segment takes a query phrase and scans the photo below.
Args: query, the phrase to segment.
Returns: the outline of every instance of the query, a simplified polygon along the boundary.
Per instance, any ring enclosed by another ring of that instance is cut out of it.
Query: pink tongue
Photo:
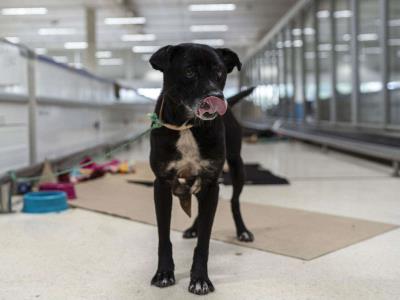
[[[199,110],[200,115],[204,115],[204,113],[207,113],[212,114],[217,113],[220,115],[226,114],[225,113],[227,109],[227,104],[226,100],[214,96],[210,96],[202,100]]]

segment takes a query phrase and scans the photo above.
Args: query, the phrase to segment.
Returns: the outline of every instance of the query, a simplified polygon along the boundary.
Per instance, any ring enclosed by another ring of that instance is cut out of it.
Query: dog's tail
[[[227,99],[227,100],[229,107],[232,107],[242,100],[242,99],[246,97],[252,93],[256,87],[254,86],[240,92],[228,98]]]

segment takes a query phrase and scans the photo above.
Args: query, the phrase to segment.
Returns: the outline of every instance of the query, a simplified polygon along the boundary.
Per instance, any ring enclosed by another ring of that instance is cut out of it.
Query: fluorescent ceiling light
[[[307,27],[302,30],[301,28],[294,28],[292,31],[293,36],[301,36],[302,33],[304,33],[304,35],[313,35],[315,34],[315,30],[313,28]]]
[[[360,91],[363,93],[367,93],[378,92],[382,90],[383,86],[381,82],[375,81],[371,81],[369,82],[365,82],[360,84]]]
[[[234,4],[228,3],[230,4],[197,4],[189,5],[189,10],[192,11],[199,11],[197,12],[206,11],[232,11],[236,9],[236,5]]]
[[[389,26],[395,27],[400,26],[400,19],[391,19],[393,20],[389,20]]]
[[[76,30],[73,28],[40,28],[38,32],[39,35],[72,35],[76,33]]]
[[[378,36],[376,33],[367,33],[363,34],[359,34],[358,36],[358,40],[361,41],[374,41],[378,40],[379,37]]]
[[[16,44],[20,42],[20,38],[18,37],[13,37],[9,36],[11,37],[5,37],[6,40],[12,43],[15,43]]]
[[[352,17],[352,11],[348,10],[340,10],[342,11],[338,11],[334,12],[334,17],[337,18],[348,18]]]
[[[303,29],[304,34],[307,35],[314,35],[315,33],[315,29],[310,27],[307,27]]]
[[[144,24],[146,21],[147,20],[143,17],[119,17],[117,18],[105,18],[105,24],[108,25],[129,25]]]
[[[400,88],[400,82],[396,81],[398,82],[394,81],[390,81],[392,82],[388,82],[387,86],[389,90],[395,90]]]
[[[96,58],[111,58],[112,56],[112,52],[110,51],[97,51],[96,54]]]
[[[159,46],[134,46],[132,49],[133,52],[136,53],[152,53],[158,50],[159,48]]]
[[[351,35],[349,34],[344,34],[342,37],[343,40],[346,41],[351,41]]]
[[[154,41],[156,38],[157,37],[153,34],[126,34],[121,37],[122,42],[123,41]]]
[[[337,18],[348,18],[352,17],[352,11],[348,10],[341,10],[339,11],[335,11],[333,14],[334,17]],[[317,17],[320,18],[329,18],[330,16],[330,11],[328,10],[322,10],[317,12]]]
[[[39,55],[45,55],[47,53],[47,49],[45,48],[35,48],[35,53]]]
[[[224,41],[223,39],[196,39],[191,41],[194,43],[205,44],[211,46],[223,46],[225,42]]]
[[[52,58],[57,62],[62,63],[66,63],[68,62],[68,58],[65,56],[53,56]]]
[[[322,10],[317,12],[317,17],[320,18],[326,18],[330,17],[330,12],[327,10]]]
[[[228,26],[226,25],[194,25],[190,26],[190,31],[193,32],[224,32],[228,30]]]
[[[293,47],[297,47],[298,48],[303,46],[303,41],[301,40],[294,40],[293,43]]]
[[[318,50],[321,51],[331,51],[332,49],[332,45],[330,44],[321,44],[318,46]]]
[[[3,8],[1,11],[2,15],[42,15],[47,14],[47,8],[39,7],[35,8]]]
[[[302,33],[302,29],[300,28],[295,28],[292,30],[292,34],[295,36],[300,36]]]
[[[123,63],[123,59],[119,58],[110,58],[106,59],[100,59],[98,62],[99,65],[102,66],[115,66],[122,65]]]
[[[87,43],[85,42],[67,42],[64,44],[64,48],[67,49],[86,49],[87,47]]]

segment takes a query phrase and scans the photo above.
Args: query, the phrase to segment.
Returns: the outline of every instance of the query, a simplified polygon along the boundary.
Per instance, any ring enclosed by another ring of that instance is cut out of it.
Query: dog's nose
[[[200,108],[204,110],[209,110],[211,108],[209,104],[210,103],[204,102],[203,101],[200,105]]]

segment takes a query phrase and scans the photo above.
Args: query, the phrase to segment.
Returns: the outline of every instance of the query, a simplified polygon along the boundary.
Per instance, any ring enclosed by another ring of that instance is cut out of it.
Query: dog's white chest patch
[[[176,143],[176,147],[177,151],[181,154],[181,158],[178,160],[170,162],[167,169],[172,171],[172,169],[176,170],[178,176],[186,178],[196,176],[200,173],[201,169],[207,167],[209,164],[209,162],[201,159],[200,151],[199,150],[198,145],[191,131],[188,129],[180,132],[180,136]]]

